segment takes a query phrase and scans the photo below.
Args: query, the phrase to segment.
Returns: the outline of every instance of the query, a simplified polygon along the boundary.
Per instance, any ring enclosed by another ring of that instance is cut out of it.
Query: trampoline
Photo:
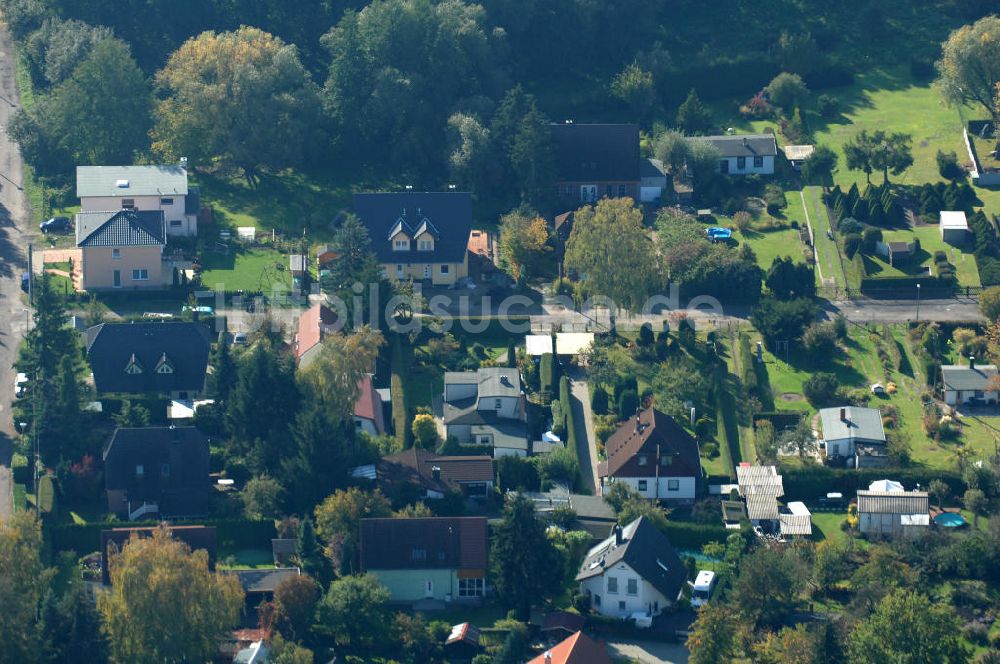
[[[967,521],[961,514],[953,512],[945,512],[938,515],[933,519],[935,524],[947,528],[957,528],[967,525]]]

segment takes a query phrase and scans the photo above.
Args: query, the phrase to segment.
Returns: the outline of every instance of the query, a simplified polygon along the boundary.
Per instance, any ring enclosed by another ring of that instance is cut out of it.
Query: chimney
[[[188,167],[188,158],[186,157],[180,157],[179,162],[179,164],[180,168],[186,171]]]
[[[847,421],[846,410],[847,409],[842,407],[840,410],[840,421],[845,422]]]
[[[432,476],[435,481],[440,481],[441,477],[441,469],[437,466],[432,466]]]
[[[743,137],[743,145],[747,147],[749,146],[749,142],[747,137]]]
[[[623,542],[622,530],[621,526],[616,524],[613,530],[615,538],[615,546],[621,546]]]
[[[970,369],[975,369],[975,360],[974,356],[969,355],[969,365]]]
[[[544,654],[544,664],[552,664],[552,655],[551,651],[546,651]]]

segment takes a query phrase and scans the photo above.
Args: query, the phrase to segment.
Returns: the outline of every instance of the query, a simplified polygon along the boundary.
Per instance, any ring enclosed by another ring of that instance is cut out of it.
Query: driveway
[[[19,189],[22,179],[22,164],[18,149],[8,138],[5,132],[0,131],[0,520],[10,515],[12,506],[12,488],[10,470],[13,429],[10,405],[13,398],[14,363],[18,346],[25,330],[24,306],[21,301],[20,274],[27,269],[25,249],[31,237],[21,230],[29,227],[23,193]],[[7,126],[19,100],[15,79],[15,57],[10,35],[5,25],[0,24],[0,130]]]
[[[687,664],[689,654],[685,647],[678,644],[647,641],[609,641],[607,644],[612,656],[626,659],[644,664]]]
[[[579,460],[582,479],[584,486],[593,495],[600,495],[597,489],[600,485],[597,473],[596,437],[594,431],[593,417],[591,411],[589,390],[586,382],[577,378],[583,375],[579,370],[572,378],[571,387],[571,415],[577,424],[577,455]],[[581,429],[580,423],[584,425]]]

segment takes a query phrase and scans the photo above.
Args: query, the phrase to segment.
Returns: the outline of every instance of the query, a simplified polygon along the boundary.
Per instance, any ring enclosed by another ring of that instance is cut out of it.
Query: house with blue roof
[[[81,212],[76,214],[76,245],[80,250],[82,290],[135,289],[161,288],[164,283],[162,272],[162,255],[166,240],[164,214],[162,210],[137,210],[132,208],[101,212]]]
[[[355,212],[369,232],[372,248],[385,274],[390,278],[400,281],[410,280],[427,282],[435,286],[451,285],[468,276],[468,247],[472,223],[472,205],[471,194],[467,192],[403,192],[399,193],[356,193],[353,199]]]

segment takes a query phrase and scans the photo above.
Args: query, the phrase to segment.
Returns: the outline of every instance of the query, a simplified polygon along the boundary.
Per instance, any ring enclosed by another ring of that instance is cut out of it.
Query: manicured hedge
[[[725,542],[728,535],[735,531],[729,531],[724,526],[720,525],[673,521],[668,519],[665,533],[673,546],[677,548],[700,550],[703,545],[709,542]]]
[[[554,355],[550,353],[546,353],[541,356],[540,363],[540,390],[543,394],[547,394],[551,399],[555,394],[555,388],[559,378],[558,373],[558,364]]]
[[[277,536],[273,520],[227,519],[207,519],[188,522],[178,521],[174,525],[203,525],[217,527],[217,549],[232,551],[249,548],[266,549],[270,547],[270,540]],[[73,550],[79,555],[83,555],[100,550],[100,534],[102,530],[127,527],[153,527],[158,525],[158,521],[129,522],[111,521],[85,524],[60,524],[46,527],[54,552]]]
[[[956,471],[919,468],[904,468],[900,469],[870,468],[858,470],[818,466],[805,468],[782,468],[782,473],[785,501],[794,500],[813,501],[831,492],[842,492],[845,499],[851,499],[858,489],[866,489],[873,482],[880,479],[888,478],[902,483],[907,490],[913,490],[918,483],[925,490],[933,479],[940,479],[948,484],[953,495],[961,495],[965,490],[965,485],[960,475]]]
[[[932,292],[952,292],[954,289],[953,285],[936,277],[923,276],[919,277],[866,277],[861,280],[860,287],[862,291],[869,291],[873,292],[893,290],[916,297],[916,287],[918,283],[924,291],[923,295],[928,295]]]
[[[563,405],[563,411],[566,421],[566,443],[567,449],[577,452],[577,439],[576,422],[573,416],[571,388],[568,377],[564,376],[560,380],[560,400]]]

